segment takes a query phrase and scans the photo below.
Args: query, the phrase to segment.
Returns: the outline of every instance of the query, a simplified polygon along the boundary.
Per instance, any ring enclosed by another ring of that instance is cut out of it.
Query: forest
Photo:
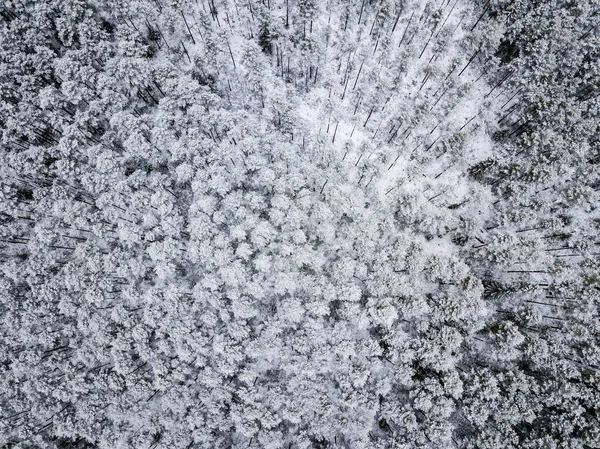
[[[600,10],[598,0],[0,0],[0,449],[592,449],[600,447]]]

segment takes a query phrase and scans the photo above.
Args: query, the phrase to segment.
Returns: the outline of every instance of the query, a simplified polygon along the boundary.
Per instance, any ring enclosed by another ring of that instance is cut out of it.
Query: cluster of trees
[[[494,211],[472,254],[478,261],[471,266],[484,283],[488,300],[497,307],[497,315],[486,327],[481,356],[485,361],[488,379],[496,383],[496,398],[471,398],[475,410],[484,410],[490,402],[501,402],[503,410],[520,408],[523,418],[519,420],[501,413],[480,415],[481,443],[503,439],[528,447],[593,447],[598,445],[599,425],[598,417],[599,321],[600,287],[598,275],[599,261],[598,161],[600,70],[598,55],[600,12],[594,2],[500,2],[491,3],[490,10],[494,17],[488,24],[503,23],[503,35],[494,55],[499,59],[498,81],[506,77],[501,112],[493,129],[496,153],[488,159],[470,168],[470,176],[491,187],[495,198]],[[514,351],[489,350],[509,338],[513,340]],[[513,379],[518,379],[522,386],[516,392]],[[499,340],[498,330],[502,330],[503,337]]]
[[[600,12],[591,1],[428,1],[200,0],[196,1],[8,0],[0,7],[0,182],[0,448],[309,448],[340,447],[591,448],[600,445],[598,236],[600,40]]]

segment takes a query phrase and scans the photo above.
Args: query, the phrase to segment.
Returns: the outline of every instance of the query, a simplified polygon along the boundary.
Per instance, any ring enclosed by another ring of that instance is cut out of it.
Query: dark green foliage
[[[500,58],[502,63],[505,64],[509,63],[513,60],[519,57],[520,53],[520,50],[517,44],[504,38],[499,45],[495,55]]]
[[[266,23],[262,23],[259,28],[258,41],[259,45],[264,53],[271,55],[272,53],[272,43],[273,37],[269,29],[269,25]]]

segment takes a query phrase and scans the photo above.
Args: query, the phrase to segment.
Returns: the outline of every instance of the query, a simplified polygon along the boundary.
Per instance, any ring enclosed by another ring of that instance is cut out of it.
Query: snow
[[[597,106],[590,61],[597,43],[594,10],[584,2],[573,5],[497,1],[481,4],[468,0],[352,0],[182,1],[144,0],[83,8],[76,2],[50,0],[45,4],[7,1],[0,10],[0,120],[2,136],[0,158],[0,346],[5,362],[0,373],[1,447],[186,448],[558,447],[598,447],[594,371],[598,364],[598,234]],[[528,117],[532,127],[518,127]]]

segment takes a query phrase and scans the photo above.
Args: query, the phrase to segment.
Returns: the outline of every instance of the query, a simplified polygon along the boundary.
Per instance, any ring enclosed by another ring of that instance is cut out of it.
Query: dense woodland
[[[0,7],[0,449],[397,448],[501,448],[588,449],[600,447],[600,6],[595,0],[5,0]]]

